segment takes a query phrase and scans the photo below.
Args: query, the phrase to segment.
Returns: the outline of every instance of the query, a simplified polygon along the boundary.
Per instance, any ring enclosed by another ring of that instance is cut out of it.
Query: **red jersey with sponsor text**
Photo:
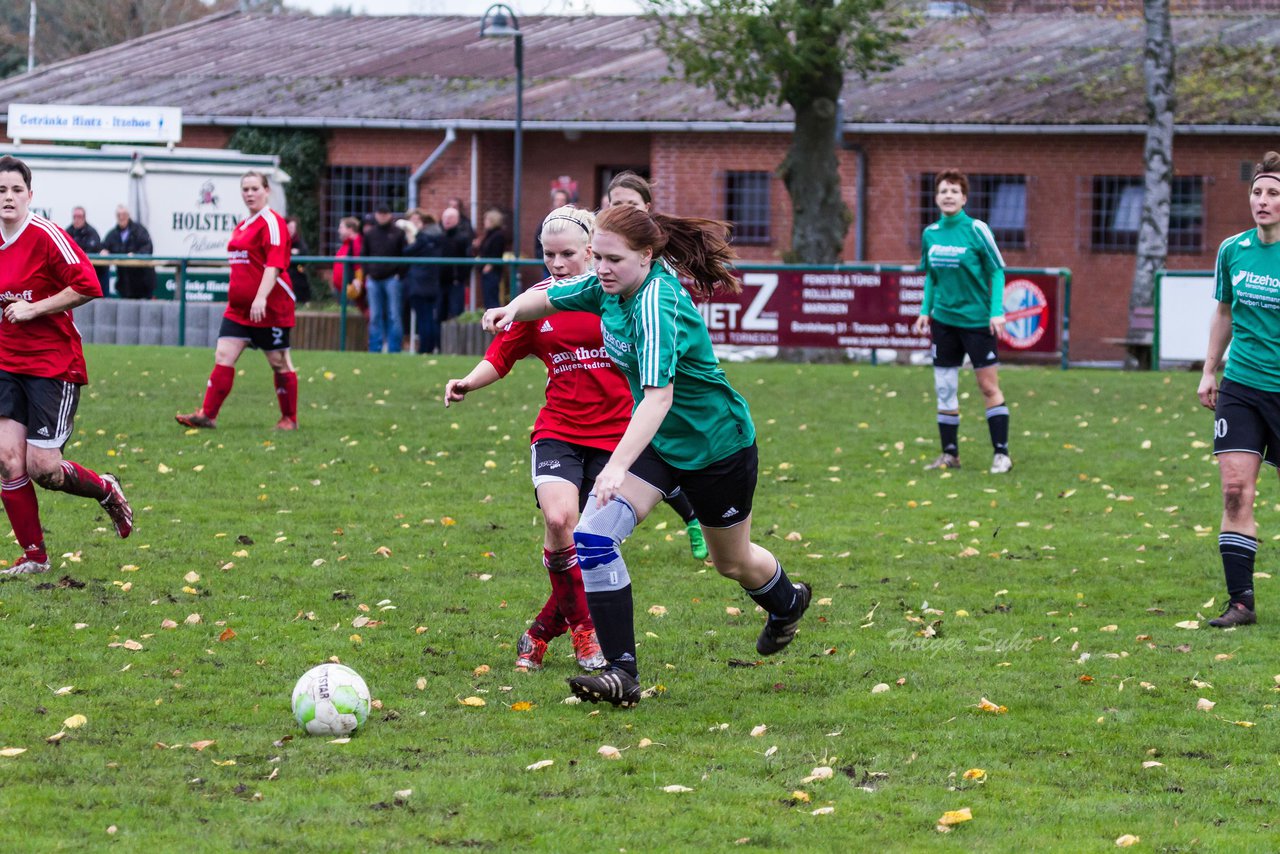
[[[242,325],[254,327],[293,327],[295,323],[295,297],[287,271],[291,258],[291,240],[284,218],[269,208],[264,208],[235,227],[228,245],[230,268],[230,281],[227,306],[224,316]],[[250,308],[261,284],[266,267],[274,267],[280,271],[275,284],[267,297],[266,315],[262,321],[250,321]]]
[[[504,378],[517,361],[533,354],[546,364],[548,372],[545,404],[536,419],[531,439],[553,438],[612,452],[625,431],[631,417],[632,399],[626,379],[616,368],[604,348],[599,316],[584,312],[561,312],[542,319],[515,323],[495,337],[484,356]],[[553,280],[547,279],[534,287],[544,290]]]
[[[8,303],[16,301],[36,302],[54,296],[69,287],[78,293],[95,298],[103,296],[96,274],[84,253],[58,225],[31,213],[15,237],[0,244],[0,312]],[[89,382],[80,337],[69,310],[18,323],[9,322],[0,314],[0,369],[16,374],[61,380],[79,385]]]

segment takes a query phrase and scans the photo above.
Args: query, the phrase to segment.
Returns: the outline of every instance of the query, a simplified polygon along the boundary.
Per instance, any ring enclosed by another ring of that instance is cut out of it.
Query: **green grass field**
[[[753,648],[761,617],[737,587],[691,559],[679,520],[661,506],[625,547],[635,585],[642,681],[657,693],[634,710],[563,704],[574,667],[567,638],[553,644],[543,673],[514,673],[514,641],[546,596],[539,521],[528,479],[528,430],[541,398],[544,370],[534,363],[449,411],[439,401],[445,379],[465,373],[472,359],[299,352],[302,431],[275,435],[276,410],[265,360],[250,352],[215,433],[186,434],[171,417],[196,405],[212,360],[207,350],[95,347],[69,459],[119,474],[135,509],[135,535],[119,542],[96,504],[41,491],[53,572],[0,583],[0,747],[26,750],[0,759],[0,842],[6,850],[420,850],[430,847],[596,851],[937,849],[1106,851],[1125,833],[1141,837],[1136,850],[1274,851],[1278,846],[1276,580],[1257,580],[1261,625],[1224,634],[1202,626],[1223,601],[1216,535],[1220,505],[1209,415],[1196,405],[1194,375],[1006,369],[1001,377],[1013,410],[1013,473],[989,476],[989,443],[972,374],[963,374],[962,470],[941,475],[920,470],[937,452],[929,370],[863,366],[727,365],[731,379],[753,405],[762,451],[754,534],[819,598],[787,653],[760,663]],[[288,710],[294,679],[331,655],[363,674],[382,707],[347,745],[300,735]],[[1261,539],[1280,539],[1280,497],[1269,474],[1258,498]],[[973,817],[944,835],[934,828],[945,812],[968,807]],[[1270,548],[1262,549],[1259,570],[1275,572]],[[833,776],[805,782],[821,766]]]

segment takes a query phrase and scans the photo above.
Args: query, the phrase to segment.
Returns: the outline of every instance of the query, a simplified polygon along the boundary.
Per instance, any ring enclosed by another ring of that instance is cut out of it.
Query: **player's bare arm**
[[[82,294],[69,286],[53,296],[34,302],[18,300],[9,303],[4,310],[5,320],[19,323],[47,315],[73,309],[92,300],[93,296]]]

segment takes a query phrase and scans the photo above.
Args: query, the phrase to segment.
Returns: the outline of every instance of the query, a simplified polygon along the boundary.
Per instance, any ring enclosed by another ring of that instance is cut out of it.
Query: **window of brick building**
[[[771,223],[770,188],[772,173],[765,171],[727,171],[723,177],[724,200],[723,217],[734,225],[732,243],[740,245],[765,245],[772,242]]]
[[[1088,185],[1087,199],[1082,200],[1081,209],[1089,211],[1089,248],[1098,252],[1131,252],[1136,250],[1141,222],[1144,191],[1142,178],[1137,176],[1093,176]],[[1168,241],[1170,253],[1197,254],[1204,250],[1204,179],[1198,175],[1173,178]]]
[[[986,222],[991,229],[998,246],[1002,249],[1023,249],[1027,247],[1027,177],[1023,175],[969,174],[969,188],[965,210],[971,217]],[[920,234],[924,228],[938,220],[939,214],[935,200],[934,173],[918,175],[913,215],[908,217],[908,222],[917,224],[909,236],[909,246],[920,247]]]
[[[326,253],[333,253],[339,246],[337,235],[338,225],[343,217],[352,216],[362,219],[371,214],[379,203],[385,202],[395,211],[403,211],[407,205],[407,187],[410,174],[410,167],[354,166],[330,166],[322,187],[322,244]]]

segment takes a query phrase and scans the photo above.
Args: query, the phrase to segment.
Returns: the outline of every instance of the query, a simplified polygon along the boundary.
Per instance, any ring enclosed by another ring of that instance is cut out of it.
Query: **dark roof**
[[[187,123],[233,123],[246,118],[263,123],[404,125],[510,123],[514,117],[513,50],[510,39],[480,39],[477,17],[352,17],[231,13],[213,16],[0,81],[0,102],[181,106]],[[846,121],[858,123],[1111,125],[1144,123],[1141,17],[1065,12],[1061,14],[1004,14],[931,21],[914,35],[900,68],[867,81],[851,76],[844,92]],[[719,103],[710,91],[689,86],[669,72],[665,55],[652,46],[654,23],[639,17],[532,17],[523,19],[525,70],[525,120],[530,123],[711,122],[788,123],[791,110],[772,104],[759,109],[734,109]],[[1280,34],[1280,17],[1251,13],[1176,17],[1179,79],[1178,123],[1251,126],[1280,123],[1280,106],[1270,92]]]

